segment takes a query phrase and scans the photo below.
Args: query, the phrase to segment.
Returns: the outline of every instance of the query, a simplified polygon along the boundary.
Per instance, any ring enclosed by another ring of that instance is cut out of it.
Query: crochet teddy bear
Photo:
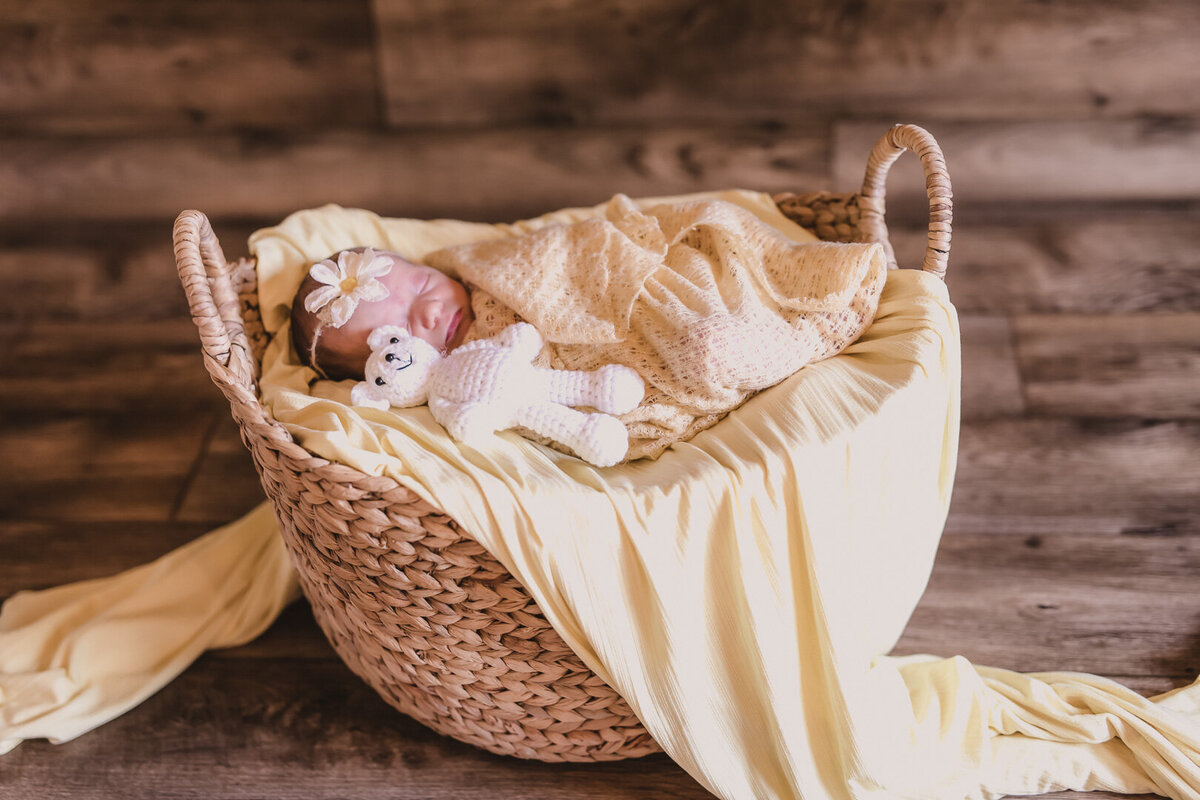
[[[628,436],[625,426],[612,415],[634,410],[644,395],[644,382],[632,368],[612,364],[593,371],[552,370],[536,367],[531,363],[543,345],[542,335],[529,323],[515,323],[491,338],[473,341],[444,354],[402,327],[387,325],[374,329],[367,339],[371,350],[365,369],[366,380],[352,388],[352,403],[381,409],[414,406],[427,402],[434,418],[457,440],[476,443],[500,430],[520,426],[566,446],[584,460],[599,467],[617,464],[628,451]],[[600,413],[583,413],[570,406],[590,406]]]

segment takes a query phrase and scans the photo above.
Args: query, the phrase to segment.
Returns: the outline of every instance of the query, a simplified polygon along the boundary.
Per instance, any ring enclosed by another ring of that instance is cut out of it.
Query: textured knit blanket
[[[614,362],[635,368],[647,383],[647,395],[638,409],[622,417],[632,438],[627,459],[651,456],[715,423],[758,391],[773,386],[806,365],[838,353],[861,335],[874,317],[887,268],[879,245],[796,241],[741,206],[712,197],[640,208],[629,198],[618,194],[607,203],[602,217],[546,227],[523,236],[450,247],[425,256],[426,263],[458,275],[470,285],[476,321],[468,338],[487,338],[520,319],[534,324],[547,341],[538,365],[587,371]]]

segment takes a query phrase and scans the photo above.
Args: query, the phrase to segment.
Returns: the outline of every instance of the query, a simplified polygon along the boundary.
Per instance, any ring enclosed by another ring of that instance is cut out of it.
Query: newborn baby
[[[300,359],[323,377],[334,380],[361,379],[371,350],[367,340],[371,330],[384,325],[399,325],[444,353],[461,344],[473,319],[467,290],[462,284],[434,268],[412,263],[395,253],[364,248],[355,248],[338,253],[314,266],[300,286],[292,305],[292,339]]]

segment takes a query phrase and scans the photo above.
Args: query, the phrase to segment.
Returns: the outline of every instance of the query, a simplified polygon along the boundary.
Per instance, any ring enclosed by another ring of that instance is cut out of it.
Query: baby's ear
[[[377,394],[372,386],[364,381],[356,384],[351,391],[351,398],[353,406],[363,406],[373,408],[380,410],[386,410],[391,406],[388,402]]]
[[[408,330],[401,326],[389,325],[374,328],[369,335],[367,341],[372,350],[377,350],[390,343],[392,339],[403,339],[407,338],[411,335]]]

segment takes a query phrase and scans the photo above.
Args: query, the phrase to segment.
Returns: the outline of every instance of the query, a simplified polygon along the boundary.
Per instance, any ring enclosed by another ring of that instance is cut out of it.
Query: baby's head
[[[371,348],[367,341],[371,330],[384,325],[398,325],[443,352],[461,344],[473,319],[466,287],[436,269],[407,261],[396,253],[356,248],[338,253],[312,267],[299,288],[292,304],[292,339],[301,360],[323,376],[335,380],[362,379]]]

